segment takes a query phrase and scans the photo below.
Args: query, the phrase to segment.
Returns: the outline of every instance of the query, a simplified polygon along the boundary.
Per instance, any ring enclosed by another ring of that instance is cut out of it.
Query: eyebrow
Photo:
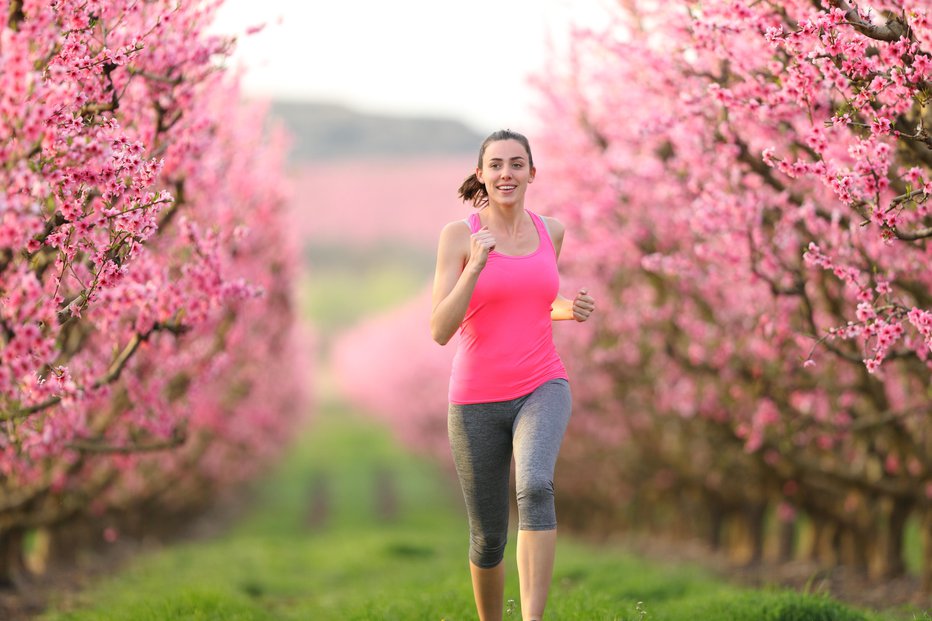
[[[517,156],[510,158],[510,161],[523,160],[527,159],[523,156]],[[497,158],[490,158],[489,162],[498,161],[503,161],[503,158],[499,158],[495,157]]]

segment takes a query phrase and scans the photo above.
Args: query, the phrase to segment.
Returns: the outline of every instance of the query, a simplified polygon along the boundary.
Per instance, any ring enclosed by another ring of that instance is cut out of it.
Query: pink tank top
[[[491,251],[486,265],[480,274],[461,326],[457,351],[453,361],[449,393],[450,402],[458,404],[481,403],[510,400],[530,393],[548,380],[568,377],[553,342],[551,307],[560,287],[554,246],[543,222],[538,215],[528,212],[535,226],[539,239],[538,249],[527,255],[513,256]],[[477,212],[468,219],[471,232],[475,233],[482,226]]]

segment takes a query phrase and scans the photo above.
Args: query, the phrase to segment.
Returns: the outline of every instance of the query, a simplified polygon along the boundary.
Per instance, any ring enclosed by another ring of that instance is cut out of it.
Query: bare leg
[[[505,569],[505,565],[502,561],[496,566],[488,569],[480,567],[470,562],[470,569],[475,600],[480,621],[499,621],[503,620]]]
[[[517,541],[517,559],[519,576],[522,617],[524,621],[539,621],[543,616],[554,566],[556,537],[557,531],[555,529],[541,531],[519,530]]]

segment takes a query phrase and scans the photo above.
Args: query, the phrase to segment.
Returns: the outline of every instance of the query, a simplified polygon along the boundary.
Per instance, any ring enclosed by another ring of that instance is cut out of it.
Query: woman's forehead
[[[491,142],[486,148],[484,156],[484,160],[499,159],[510,160],[518,157],[527,159],[528,154],[524,146],[516,140],[510,139]]]

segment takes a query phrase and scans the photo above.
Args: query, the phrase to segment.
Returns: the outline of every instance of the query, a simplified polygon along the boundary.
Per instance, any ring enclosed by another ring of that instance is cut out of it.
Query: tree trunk
[[[866,577],[869,573],[870,546],[871,542],[867,531],[861,528],[859,524],[851,522],[839,525],[836,537],[834,542],[837,553],[836,558],[836,564],[844,566]]]
[[[810,518],[811,539],[810,537],[808,548],[805,553],[805,558],[812,562],[817,562],[821,559],[819,551],[822,544],[821,543],[824,536],[825,526],[824,520],[820,517],[813,515]]]
[[[722,543],[723,533],[726,515],[725,511],[720,503],[710,499],[707,505],[708,506],[709,520],[708,525],[707,540],[709,547],[714,551],[720,551],[722,548]]]
[[[875,544],[875,538],[871,536],[871,532],[863,529],[856,525],[850,528],[850,537],[852,556],[852,563],[857,572],[865,576],[869,575],[870,571],[870,560],[872,556],[871,552]]]
[[[821,515],[812,516],[813,537],[807,558],[823,567],[834,566],[838,561],[838,527],[834,522]]]
[[[829,548],[830,552],[830,558],[826,560],[826,565],[831,567],[843,564],[844,552],[844,526],[837,522],[833,522]]]
[[[906,569],[903,552],[906,523],[912,509],[912,502],[905,499],[895,499],[891,509],[887,529],[887,536],[882,574],[883,578],[895,578],[903,575]]]
[[[28,574],[25,564],[23,547],[25,532],[22,528],[13,528],[0,533],[0,589],[16,589]]]
[[[778,559],[782,564],[794,560],[797,534],[797,518],[792,518],[791,520],[781,521],[779,525],[778,538]]]
[[[88,548],[92,543],[91,529],[87,519],[82,517],[76,517],[69,520],[56,524],[50,528],[50,564],[57,566],[73,566],[78,562],[80,552]]]
[[[765,530],[764,526],[767,506],[766,503],[761,502],[748,505],[743,512],[748,525],[748,542],[750,550],[750,555],[747,561],[748,565],[758,565],[763,561],[764,551],[764,536]]]

